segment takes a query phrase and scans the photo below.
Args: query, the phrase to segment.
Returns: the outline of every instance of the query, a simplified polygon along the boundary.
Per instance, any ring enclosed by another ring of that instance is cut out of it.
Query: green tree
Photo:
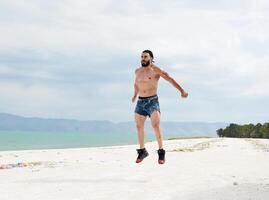
[[[264,123],[262,127],[261,128],[262,137],[268,139],[269,139],[269,123]]]
[[[250,138],[248,137],[255,138],[265,138],[269,139],[269,123],[264,123],[263,125],[260,123],[255,124],[257,125],[251,124],[240,125],[233,123],[230,124],[230,125],[223,129],[219,129],[216,131],[219,137],[239,137]]]
[[[222,128],[221,128],[217,130],[217,135],[220,137],[224,137],[224,133]]]

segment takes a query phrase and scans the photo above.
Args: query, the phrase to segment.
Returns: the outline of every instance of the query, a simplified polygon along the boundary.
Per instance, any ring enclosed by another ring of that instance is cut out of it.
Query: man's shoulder
[[[143,67],[138,67],[135,69],[135,73],[136,73]]]
[[[151,66],[153,70],[159,72],[163,70],[162,68],[154,64],[151,65]]]

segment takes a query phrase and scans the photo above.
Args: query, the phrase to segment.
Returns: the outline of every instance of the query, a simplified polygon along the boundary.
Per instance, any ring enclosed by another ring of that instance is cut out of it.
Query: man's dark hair
[[[152,62],[155,62],[153,61],[154,57],[152,51],[148,50],[145,50],[141,53],[149,53],[150,57],[152,58]]]

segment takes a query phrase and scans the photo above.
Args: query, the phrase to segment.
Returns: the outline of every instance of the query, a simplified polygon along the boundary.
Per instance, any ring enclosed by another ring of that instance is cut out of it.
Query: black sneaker
[[[140,149],[136,149],[138,154],[138,156],[136,160],[136,163],[138,163],[142,161],[143,159],[149,155],[146,149],[144,148]]]
[[[158,157],[158,163],[160,164],[164,164],[165,160],[165,150],[163,149],[158,149],[157,153],[158,152],[159,159]]]

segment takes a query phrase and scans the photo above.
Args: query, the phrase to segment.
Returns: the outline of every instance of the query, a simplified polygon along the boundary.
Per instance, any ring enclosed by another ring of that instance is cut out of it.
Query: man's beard
[[[150,65],[150,61],[149,61],[145,63],[142,61],[141,62],[142,67],[146,67]]]

